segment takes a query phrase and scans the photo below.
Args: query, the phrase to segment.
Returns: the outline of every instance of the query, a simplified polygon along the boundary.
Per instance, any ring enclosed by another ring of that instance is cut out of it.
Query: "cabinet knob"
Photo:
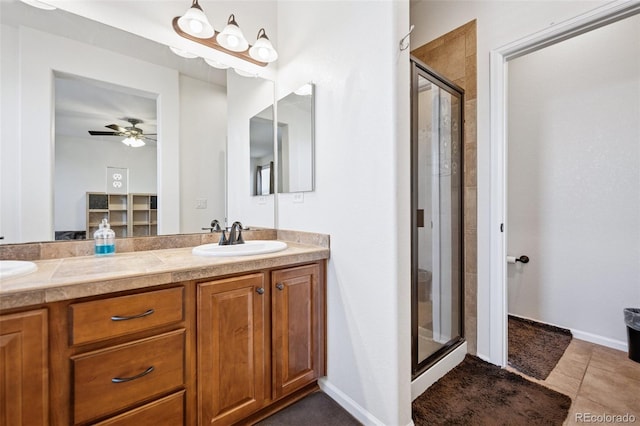
[[[264,288],[260,287],[256,289],[256,292],[261,295],[265,292]]]
[[[285,287],[283,283],[278,283],[277,282],[276,287],[279,290],[283,290],[284,288]]]

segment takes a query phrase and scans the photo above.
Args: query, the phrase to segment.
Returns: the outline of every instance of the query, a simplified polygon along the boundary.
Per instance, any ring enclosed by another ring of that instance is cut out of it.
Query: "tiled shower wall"
[[[464,123],[464,239],[465,252],[464,256],[465,280],[465,337],[468,343],[468,352],[476,354],[477,336],[477,164],[476,101],[477,97],[476,56],[476,21],[474,20],[428,43],[413,50],[412,55],[433,69],[465,90]]]

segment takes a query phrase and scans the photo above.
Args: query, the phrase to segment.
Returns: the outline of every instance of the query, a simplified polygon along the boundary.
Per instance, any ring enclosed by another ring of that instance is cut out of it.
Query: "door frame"
[[[491,203],[490,220],[490,307],[489,318],[490,332],[489,359],[492,363],[505,367],[507,363],[508,338],[507,329],[508,308],[507,304],[506,235],[508,231],[507,214],[507,134],[508,114],[507,105],[508,61],[525,55],[631,16],[640,13],[640,0],[617,0],[501,47],[490,52],[490,199],[495,201]]]

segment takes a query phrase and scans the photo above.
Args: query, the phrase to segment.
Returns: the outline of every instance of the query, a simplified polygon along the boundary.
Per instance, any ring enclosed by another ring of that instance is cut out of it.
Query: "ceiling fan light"
[[[278,59],[278,55],[272,44],[266,34],[265,29],[261,29],[258,33],[257,39],[255,43],[249,50],[249,55],[254,59],[258,61],[270,63]]]
[[[137,147],[141,147],[145,145],[145,142],[141,139],[131,136],[128,137],[122,141],[122,143],[130,147],[137,148]]]
[[[231,51],[238,52],[246,51],[249,45],[240,28],[235,20],[235,16],[233,14],[228,18],[228,23],[221,33],[216,36],[216,41],[224,48]]]
[[[20,0],[24,3],[37,8],[45,10],[55,10],[56,8],[57,7],[47,4],[47,3],[36,0]]]
[[[219,69],[228,69],[229,67],[229,65],[223,63],[216,60],[205,58],[204,57],[204,61],[209,65],[212,67]]]
[[[171,46],[170,47],[171,51],[175,54],[181,57],[189,59],[197,58],[199,56],[195,54],[188,51]]]
[[[197,0],[194,0],[191,7],[178,19],[178,25],[181,30],[194,37],[206,39],[213,37],[215,32],[199,4]]]

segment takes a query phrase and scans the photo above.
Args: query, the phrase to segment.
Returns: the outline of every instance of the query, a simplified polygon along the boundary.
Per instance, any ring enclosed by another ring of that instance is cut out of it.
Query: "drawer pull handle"
[[[256,289],[256,292],[260,295],[264,294],[265,291],[264,288],[260,287]]]
[[[150,309],[145,312],[137,315],[131,316],[121,316],[115,315],[117,316],[112,316],[111,319],[113,321],[124,321],[129,320],[146,317],[154,313],[154,309]]]
[[[278,283],[277,285],[276,283],[276,288],[279,290],[283,290],[285,286],[284,285],[283,283]]]
[[[119,377],[113,378],[111,379],[112,383],[122,383],[132,381],[138,379],[147,375],[154,371],[154,368],[155,367],[151,366],[143,372],[135,376],[131,377],[117,378]]]

